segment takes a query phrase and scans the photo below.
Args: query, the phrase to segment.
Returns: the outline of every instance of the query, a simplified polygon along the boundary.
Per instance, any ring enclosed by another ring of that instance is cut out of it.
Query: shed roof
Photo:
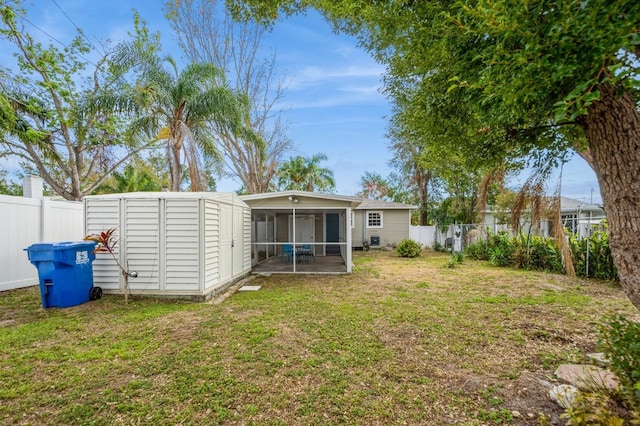
[[[238,204],[247,205],[236,194],[227,192],[166,192],[135,192],[91,195],[83,198],[102,199],[206,199],[211,199],[230,204]]]

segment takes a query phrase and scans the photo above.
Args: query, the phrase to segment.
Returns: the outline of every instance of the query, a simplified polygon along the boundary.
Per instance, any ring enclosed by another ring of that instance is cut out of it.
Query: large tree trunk
[[[179,192],[182,178],[182,170],[180,157],[181,151],[181,146],[175,143],[170,142],[170,146],[168,147],[170,151],[170,156],[169,160],[170,166],[170,170],[171,186],[170,190],[174,192]]]
[[[599,88],[601,95],[600,99],[589,106],[587,114],[578,120],[586,134],[593,159],[594,170],[598,178],[610,231],[610,242],[613,259],[618,270],[622,287],[633,304],[640,310],[640,116],[634,98],[628,93],[616,94],[616,88],[608,84],[601,84]]]

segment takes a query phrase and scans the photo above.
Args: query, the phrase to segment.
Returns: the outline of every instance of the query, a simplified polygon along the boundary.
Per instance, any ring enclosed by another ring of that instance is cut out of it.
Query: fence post
[[[40,214],[40,241],[49,241],[48,236],[50,228],[51,217],[50,212],[51,207],[50,203],[51,203],[50,199],[46,198],[42,198],[40,201],[41,205]]]

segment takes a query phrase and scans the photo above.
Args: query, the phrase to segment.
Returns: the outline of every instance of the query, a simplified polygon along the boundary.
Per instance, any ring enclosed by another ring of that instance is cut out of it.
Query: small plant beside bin
[[[128,304],[129,286],[128,281],[129,277],[135,278],[138,276],[137,272],[131,272],[120,263],[117,258],[114,251],[116,245],[118,241],[114,235],[116,228],[112,228],[97,234],[90,234],[84,237],[84,241],[92,241],[97,243],[93,253],[106,252],[110,253],[116,264],[120,270],[124,278],[124,286],[125,304]]]

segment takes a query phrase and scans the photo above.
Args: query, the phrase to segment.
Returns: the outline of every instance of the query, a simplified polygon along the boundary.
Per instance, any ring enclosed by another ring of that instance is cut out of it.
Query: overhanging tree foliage
[[[123,122],[113,115],[107,115],[97,111],[88,114],[85,108],[87,98],[110,86],[122,83],[108,78],[106,71],[108,66],[107,55],[103,55],[95,64],[91,64],[84,58],[92,50],[80,35],[62,50],[53,46],[45,47],[33,39],[20,24],[26,14],[18,0],[0,3],[1,24],[0,33],[3,49],[14,52],[17,63],[16,68],[0,70],[0,143],[3,155],[13,156],[23,161],[27,167],[34,168],[52,190],[68,200],[78,200],[98,187],[109,174],[116,169],[133,154],[144,149],[153,142],[122,138]],[[90,64],[95,66],[92,75],[87,69]]]
[[[191,191],[204,191],[206,187],[203,164],[206,160],[220,156],[216,142],[216,135],[209,127],[209,123],[216,122],[218,131],[240,136],[257,144],[262,143],[249,126],[247,97],[217,83],[223,71],[211,63],[191,63],[181,71],[171,57],[162,58],[146,45],[144,36],[139,41],[120,45],[114,60],[122,65],[121,69],[114,69],[118,76],[132,73],[137,85],[127,90],[104,92],[92,99],[92,109],[125,113],[133,119],[128,128],[130,133],[139,137],[157,135],[157,139],[165,139],[170,171],[171,191],[180,191],[183,178],[183,164],[187,164]]]
[[[461,1],[291,0],[267,2],[259,0],[227,0],[237,16],[258,16],[263,22],[275,19],[280,11],[290,14],[310,6],[317,8],[339,29],[359,36],[361,44],[389,67],[387,84],[405,85],[424,105],[416,113],[430,123],[440,123],[443,135],[439,142],[453,148],[459,144],[474,161],[488,166],[533,155],[532,160],[554,158],[561,160],[565,153],[575,150],[589,159],[598,178],[611,233],[611,247],[623,288],[636,307],[640,308],[640,247],[637,243],[637,232],[640,227],[640,178],[640,113],[638,108],[640,53],[640,7],[628,0],[485,1]],[[574,131],[564,131],[563,127],[573,127]]]
[[[228,132],[222,131],[214,124],[213,128],[218,134],[218,144],[229,175],[238,177],[247,193],[266,192],[274,187],[273,180],[285,152],[291,149],[292,143],[286,133],[286,126],[282,119],[278,105],[284,93],[284,82],[276,75],[276,57],[274,53],[267,57],[260,56],[265,29],[254,23],[235,23],[225,9],[222,1],[212,0],[187,0],[178,2],[168,0],[165,4],[167,16],[178,37],[178,42],[189,60],[194,63],[209,62],[222,69],[227,80],[221,79],[219,83],[223,85],[228,84],[247,95],[250,106],[251,126],[265,144],[259,144]]]

